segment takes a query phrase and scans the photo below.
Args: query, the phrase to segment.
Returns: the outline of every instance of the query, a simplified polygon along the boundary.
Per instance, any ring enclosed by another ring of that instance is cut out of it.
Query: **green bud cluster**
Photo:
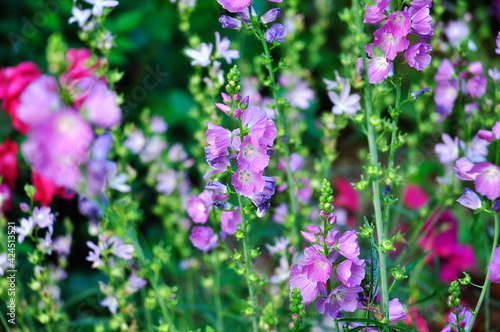
[[[324,212],[328,215],[334,211],[333,198],[334,200],[333,194],[333,190],[332,190],[330,182],[325,179],[323,181],[321,193],[319,206],[320,210]]]
[[[449,294],[448,301],[447,303],[450,308],[458,307],[460,304],[460,287],[459,282],[455,280],[456,281],[451,282],[450,286],[448,289]]]
[[[294,313],[292,317],[292,322],[290,322],[289,326],[292,331],[297,331],[302,324],[302,320],[305,315],[305,307],[302,301],[302,297],[300,293],[300,290],[294,287],[290,299],[290,304],[289,309]]]
[[[241,74],[237,66],[236,65],[232,67],[227,75],[228,84],[226,86],[226,90],[229,94],[233,95],[237,94],[241,92],[241,83],[240,85],[241,79]]]

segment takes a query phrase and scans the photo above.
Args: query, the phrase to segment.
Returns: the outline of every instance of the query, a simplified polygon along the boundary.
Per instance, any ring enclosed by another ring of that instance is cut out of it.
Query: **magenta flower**
[[[274,122],[267,117],[266,112],[255,106],[251,106],[246,109],[241,117],[243,127],[248,127],[250,134],[253,138],[258,138],[263,145],[272,146],[277,135],[277,131]]]
[[[349,312],[353,312],[357,309],[358,301],[358,293],[360,293],[364,290],[359,286],[352,287],[340,286],[333,289],[327,298],[319,297],[316,303],[316,308],[318,312],[332,319],[337,319],[341,317],[342,311]]]
[[[189,236],[190,240],[195,247],[201,250],[205,253],[211,250],[217,246],[218,242],[218,235],[213,233],[212,228],[203,226],[195,226],[192,230],[190,237]]]
[[[220,126],[211,123],[207,123],[208,128],[205,133],[207,137],[207,141],[210,145],[210,151],[214,157],[218,157],[225,153],[227,149],[231,143],[231,132],[228,130]]]
[[[374,34],[374,43],[373,47],[380,48],[388,60],[394,60],[398,53],[403,51],[407,49],[409,45],[409,41],[405,37],[406,35],[399,37],[394,36],[390,30],[384,24],[384,27],[375,31]]]
[[[230,12],[235,13],[240,12],[249,7],[252,1],[253,0],[217,0],[217,1],[222,7]]]
[[[387,19],[387,22],[384,24],[383,29],[388,32],[392,33],[393,37],[399,39],[405,37],[410,31],[411,25],[410,14],[407,12],[400,11],[395,13],[391,13]]]
[[[252,172],[259,172],[264,170],[269,164],[270,157],[267,153],[267,150],[264,146],[260,145],[258,141],[256,143],[252,136],[246,136],[240,147],[240,151],[237,158],[238,163],[239,167],[244,168]]]
[[[500,168],[496,165],[489,163],[478,163],[468,172],[472,174],[477,174],[475,180],[475,187],[476,191],[485,196],[489,199],[492,200],[496,199],[500,197]]]
[[[337,268],[337,276],[344,285],[348,287],[352,287],[360,285],[365,276],[365,271],[364,269],[366,264],[364,260],[350,260],[348,259],[339,264]]]
[[[494,254],[493,259],[488,265],[488,269],[489,275],[488,279],[492,282],[496,283],[500,283],[500,246],[495,249],[495,253]]]
[[[197,196],[192,196],[188,199],[186,209],[189,216],[190,216],[194,223],[203,224],[207,222],[209,214],[211,209],[212,199],[212,194],[208,191],[205,190]]]
[[[385,56],[375,56],[375,57],[367,59],[368,76],[368,80],[370,84],[378,84],[387,78],[391,70],[391,62],[389,62]],[[363,62],[361,58],[358,61],[358,72],[362,72],[361,71],[363,67]]]
[[[500,54],[500,30],[499,32],[496,39],[496,45],[497,49],[496,47],[495,52],[497,54]]]
[[[485,76],[480,75],[472,77],[468,80],[466,85],[467,91],[473,98],[479,98],[483,96],[486,92],[487,84],[487,80]]]
[[[374,0],[375,4],[370,6],[366,5],[365,4],[365,9],[364,24],[377,24],[385,20],[386,16],[385,11],[388,6],[390,2],[390,0]]]
[[[423,7],[412,13],[411,18],[411,28],[417,33],[424,36],[433,35],[432,18],[430,15],[430,9],[427,7]]]
[[[355,230],[345,232],[338,241],[337,246],[339,253],[345,257],[352,260],[357,260],[358,256],[359,256],[360,250],[357,240],[357,234]]]
[[[221,227],[224,232],[231,235],[236,233],[237,229],[237,225],[241,224],[241,222],[242,222],[240,213],[237,211],[226,211],[222,213],[221,218]]]
[[[470,327],[472,321],[473,315],[466,307],[463,307],[458,314],[459,318],[458,325],[461,331],[468,331]],[[452,311],[448,317],[448,324],[440,332],[455,332],[459,331],[457,328],[457,316],[454,312],[459,310],[457,308],[453,308]]]
[[[404,55],[404,56],[410,67],[414,68],[419,71],[423,69],[429,65],[431,61],[431,57],[428,53],[433,50],[429,44],[417,43],[408,47]]]
[[[250,196],[259,192],[263,190],[265,183],[264,179],[262,177],[262,172],[253,172],[246,169],[239,168],[237,172],[232,176],[232,183],[237,193],[244,196]]]
[[[121,110],[117,103],[117,96],[115,92],[110,90],[105,83],[98,81],[94,86],[89,95],[83,103],[82,108],[85,112],[88,118],[94,125],[107,129],[108,129],[120,123],[121,117]]]
[[[293,152],[290,156],[290,169],[292,173],[296,172],[302,168],[304,164],[304,159],[300,154]],[[278,162],[276,166],[279,170],[286,170],[287,166],[286,163],[286,159],[283,157],[281,157]]]

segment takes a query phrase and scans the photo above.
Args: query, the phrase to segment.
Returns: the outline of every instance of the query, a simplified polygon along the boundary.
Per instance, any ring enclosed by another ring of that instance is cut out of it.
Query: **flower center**
[[[246,170],[242,170],[239,172],[238,179],[241,183],[246,184],[252,181],[253,179],[252,174],[248,171]]]

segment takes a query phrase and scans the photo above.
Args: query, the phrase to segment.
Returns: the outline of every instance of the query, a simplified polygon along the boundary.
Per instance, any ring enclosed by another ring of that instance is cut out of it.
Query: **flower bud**
[[[219,19],[219,23],[221,23],[222,27],[222,28],[239,30],[241,27],[241,21],[232,17],[226,15],[222,15]]]
[[[280,13],[280,8],[273,8],[265,13],[261,18],[262,23],[266,24],[270,23],[274,21],[279,17]]]

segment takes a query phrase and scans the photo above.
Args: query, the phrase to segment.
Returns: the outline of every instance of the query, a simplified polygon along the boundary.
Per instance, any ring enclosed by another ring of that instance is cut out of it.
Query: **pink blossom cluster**
[[[392,69],[392,63],[400,52],[405,52],[404,57],[409,66],[419,71],[423,69],[429,65],[431,60],[429,53],[432,49],[430,45],[425,43],[419,42],[411,44],[407,37],[410,34],[416,34],[420,36],[428,36],[433,35],[432,19],[430,15],[430,8],[432,4],[432,0],[420,1],[412,1],[410,6],[395,12],[387,12],[390,0],[376,0],[374,5],[365,5],[365,9],[364,24],[378,24],[384,22],[381,28],[377,29],[374,33],[374,42],[366,45],[365,49],[368,55],[367,63],[368,79],[371,84],[378,84],[388,77]],[[363,67],[362,59],[358,59],[358,69]]]
[[[3,107],[12,117],[14,126],[22,132],[27,134],[27,139],[21,148],[23,155],[39,174],[51,180],[55,185],[75,190],[82,179],[81,165],[89,159],[89,149],[95,137],[93,126],[108,129],[118,124],[121,119],[121,111],[118,105],[116,93],[110,90],[104,79],[96,75],[100,62],[89,68],[87,64],[91,57],[90,51],[85,49],[69,49],[66,55],[67,68],[58,81],[55,77],[39,73],[38,69],[33,64],[23,63],[16,67],[3,69],[0,73],[0,97],[3,103]]]

